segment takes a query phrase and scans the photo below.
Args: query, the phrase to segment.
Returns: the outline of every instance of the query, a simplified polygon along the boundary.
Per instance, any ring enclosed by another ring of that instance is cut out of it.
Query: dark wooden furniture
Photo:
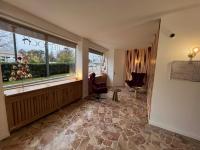
[[[6,107],[8,120],[8,123],[10,131],[12,131],[28,124],[40,118],[61,108],[62,107],[79,99],[81,99],[82,95],[82,81],[80,80],[76,80],[70,81],[72,80],[68,81],[62,81],[50,83],[46,83],[46,84],[27,87],[23,89],[18,89],[8,90],[4,92],[5,96]]]
[[[96,94],[96,98],[98,99],[102,98],[100,96],[100,94],[107,93],[108,89],[107,88],[106,82],[98,83],[96,81],[96,77],[95,79],[96,74],[95,73],[91,73],[90,75],[89,82],[90,87],[91,85],[92,91],[92,92]]]
[[[95,82],[98,83],[107,83],[107,75],[105,74],[101,74],[103,75],[96,75],[95,78]],[[89,94],[92,94],[93,90],[92,92],[92,86],[90,85],[92,85],[88,77],[88,88]]]

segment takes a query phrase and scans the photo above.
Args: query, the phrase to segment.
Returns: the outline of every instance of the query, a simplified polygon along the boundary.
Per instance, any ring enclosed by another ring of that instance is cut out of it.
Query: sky
[[[26,36],[20,34],[16,34],[16,42],[17,50],[23,49],[23,50],[27,51],[35,49],[36,50],[40,50],[45,51],[45,41],[38,39]],[[0,54],[2,50],[11,51],[14,55],[13,37],[12,33],[6,31],[0,30],[0,45],[6,43],[10,43],[3,47],[0,47]],[[53,52],[53,54],[56,58],[58,52],[64,49],[66,46],[61,45],[49,42],[48,46],[49,52]],[[94,63],[98,63],[102,62],[103,57],[99,55],[91,53],[89,53],[89,59]],[[5,35],[4,36],[2,39],[1,35]],[[73,48],[69,48],[69,49],[74,50]],[[29,39],[25,41],[23,39]],[[30,40],[31,42],[28,41]]]
[[[45,41],[38,39],[22,35],[18,34],[16,34],[16,44],[17,50],[23,49],[23,50],[27,51],[35,49],[36,50],[40,50],[45,51]],[[0,47],[0,52],[4,50],[9,51],[13,51],[13,55],[14,54],[13,37],[12,33],[6,31],[0,30],[0,46],[1,45],[9,42],[10,43],[3,47]],[[57,53],[64,49],[66,46],[61,45],[49,42],[48,45],[49,52],[53,52],[53,54],[56,58]],[[75,49],[67,47],[73,51]],[[29,39],[24,41],[25,37],[27,39]],[[3,36],[2,38],[1,36],[2,34]],[[30,40],[31,42],[27,41]]]

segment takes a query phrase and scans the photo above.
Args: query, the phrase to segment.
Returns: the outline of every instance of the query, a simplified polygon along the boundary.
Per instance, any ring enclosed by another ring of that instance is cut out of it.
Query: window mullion
[[[13,29],[12,35],[13,33],[13,38],[14,52],[15,58],[15,62],[17,62],[17,52],[16,39],[15,28],[16,27],[12,26],[12,31]]]
[[[45,46],[45,56],[46,62],[45,60],[46,64],[46,70],[47,78],[50,74],[49,73],[49,61],[48,48],[48,44],[47,37],[46,35]]]

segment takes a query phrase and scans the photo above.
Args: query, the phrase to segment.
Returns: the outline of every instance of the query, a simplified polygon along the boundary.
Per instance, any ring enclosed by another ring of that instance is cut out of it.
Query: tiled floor
[[[18,150],[25,149],[30,150],[34,149],[49,150],[86,150],[84,149],[93,150],[104,150],[128,150],[126,149],[135,150],[200,150],[200,142],[151,126],[147,125],[147,115],[146,104],[144,95],[137,99],[134,99],[132,95],[126,89],[122,89],[122,91],[119,95],[120,102],[115,102],[111,101],[112,95],[111,91],[107,94],[107,98],[100,102],[92,100],[82,100],[67,107],[22,129],[12,134],[12,136],[4,141],[0,142],[0,149],[6,149],[10,150],[14,149]]]

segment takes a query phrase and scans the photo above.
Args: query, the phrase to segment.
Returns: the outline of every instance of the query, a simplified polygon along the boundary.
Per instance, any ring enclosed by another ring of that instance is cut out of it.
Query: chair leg
[[[114,91],[112,99],[114,101],[118,101],[118,93],[115,91]]]
[[[134,97],[137,98],[137,90],[135,89],[134,93]]]
[[[113,94],[112,100],[114,101],[115,97],[115,91]]]

